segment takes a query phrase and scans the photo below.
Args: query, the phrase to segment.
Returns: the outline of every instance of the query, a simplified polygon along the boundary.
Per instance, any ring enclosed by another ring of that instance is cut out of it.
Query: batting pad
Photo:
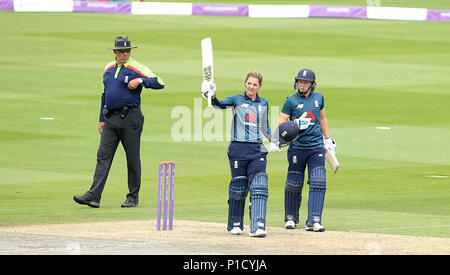
[[[248,192],[248,181],[247,177],[236,177],[231,180],[229,188],[229,198],[228,202],[229,206],[228,221],[227,230],[230,231],[235,227],[239,227],[243,230],[243,220],[244,216],[245,200],[247,196]]]
[[[250,186],[251,203],[251,207],[250,211],[251,215],[251,219],[250,232],[253,233],[259,228],[265,230],[266,220],[266,215],[268,192],[268,177],[266,173],[261,172],[256,174]]]
[[[308,216],[307,225],[312,226],[315,222],[321,223],[322,214],[324,203],[326,188],[326,174],[325,167],[316,167],[310,171],[309,176],[309,183],[310,187],[308,203]]]
[[[289,220],[294,220],[296,224],[299,223],[299,209],[301,204],[302,198],[302,190],[304,182],[304,173],[296,171],[289,171],[287,177],[285,188],[285,222]]]

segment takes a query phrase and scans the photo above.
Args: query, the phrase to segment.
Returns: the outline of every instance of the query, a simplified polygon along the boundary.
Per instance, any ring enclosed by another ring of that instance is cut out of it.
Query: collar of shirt
[[[127,62],[121,65],[121,67],[127,67],[131,62],[132,64],[132,58],[130,57]],[[116,60],[114,60],[115,63],[117,67],[119,66]]]
[[[247,101],[248,100],[252,101],[252,99],[246,95],[246,93],[244,90],[244,97]],[[257,92],[255,100],[256,102],[260,102],[260,98]]]

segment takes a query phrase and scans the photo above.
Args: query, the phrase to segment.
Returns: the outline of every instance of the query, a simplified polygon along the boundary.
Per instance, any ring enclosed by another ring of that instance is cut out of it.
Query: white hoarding
[[[14,11],[19,12],[73,12],[73,0],[14,0]]]
[[[162,15],[192,15],[192,3],[181,3],[159,2],[132,2],[131,13],[134,14],[141,14]]]
[[[309,5],[249,5],[249,17],[261,17],[265,18],[270,17],[274,18],[289,17],[309,17]]]
[[[370,19],[398,20],[412,20],[423,21],[427,20],[427,9],[419,8],[408,8],[386,7],[367,7],[367,18]]]

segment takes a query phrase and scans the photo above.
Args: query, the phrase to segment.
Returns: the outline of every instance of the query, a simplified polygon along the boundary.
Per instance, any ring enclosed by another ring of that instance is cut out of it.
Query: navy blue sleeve
[[[101,105],[99,118],[99,122],[104,122],[103,111],[103,109],[105,105],[105,94],[103,91],[101,98]]]
[[[162,89],[164,88],[164,84],[162,80],[158,77],[154,77],[148,78],[142,77],[143,81],[143,85],[145,88],[158,89]]]

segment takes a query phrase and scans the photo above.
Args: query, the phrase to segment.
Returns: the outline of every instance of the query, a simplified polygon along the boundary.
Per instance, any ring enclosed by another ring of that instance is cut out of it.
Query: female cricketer
[[[289,120],[294,120],[298,125],[300,129],[299,137],[290,145],[287,154],[289,164],[285,186],[285,229],[294,229],[299,222],[299,210],[302,199],[302,191],[306,166],[308,166],[308,180],[309,188],[308,211],[308,216],[305,231],[324,232],[325,228],[322,224],[322,216],[326,187],[325,153],[327,149],[335,148],[335,145],[329,135],[328,124],[324,108],[324,99],[322,94],[314,91],[316,87],[316,80],[315,73],[309,69],[301,69],[295,79],[294,88],[298,91],[286,99],[279,116],[279,124]]]
[[[211,93],[212,105],[216,108],[224,109],[228,107],[233,108],[233,119],[231,129],[231,141],[228,148],[228,155],[231,171],[231,180],[229,186],[229,196],[228,205],[229,205],[227,230],[234,235],[238,235],[242,234],[245,203],[248,192],[250,192],[250,231],[249,236],[256,237],[264,237],[267,235],[266,230],[266,213],[268,193],[268,177],[266,173],[266,156],[268,152],[263,143],[263,135],[270,140],[271,138],[271,131],[268,122],[268,113],[269,105],[267,100],[259,96],[258,92],[262,85],[263,76],[258,72],[249,72],[244,82],[245,88],[244,93],[228,97],[223,100],[218,100],[215,95],[216,88],[214,83],[210,81],[204,81],[202,84],[202,95],[206,100],[208,97],[208,93]]]

